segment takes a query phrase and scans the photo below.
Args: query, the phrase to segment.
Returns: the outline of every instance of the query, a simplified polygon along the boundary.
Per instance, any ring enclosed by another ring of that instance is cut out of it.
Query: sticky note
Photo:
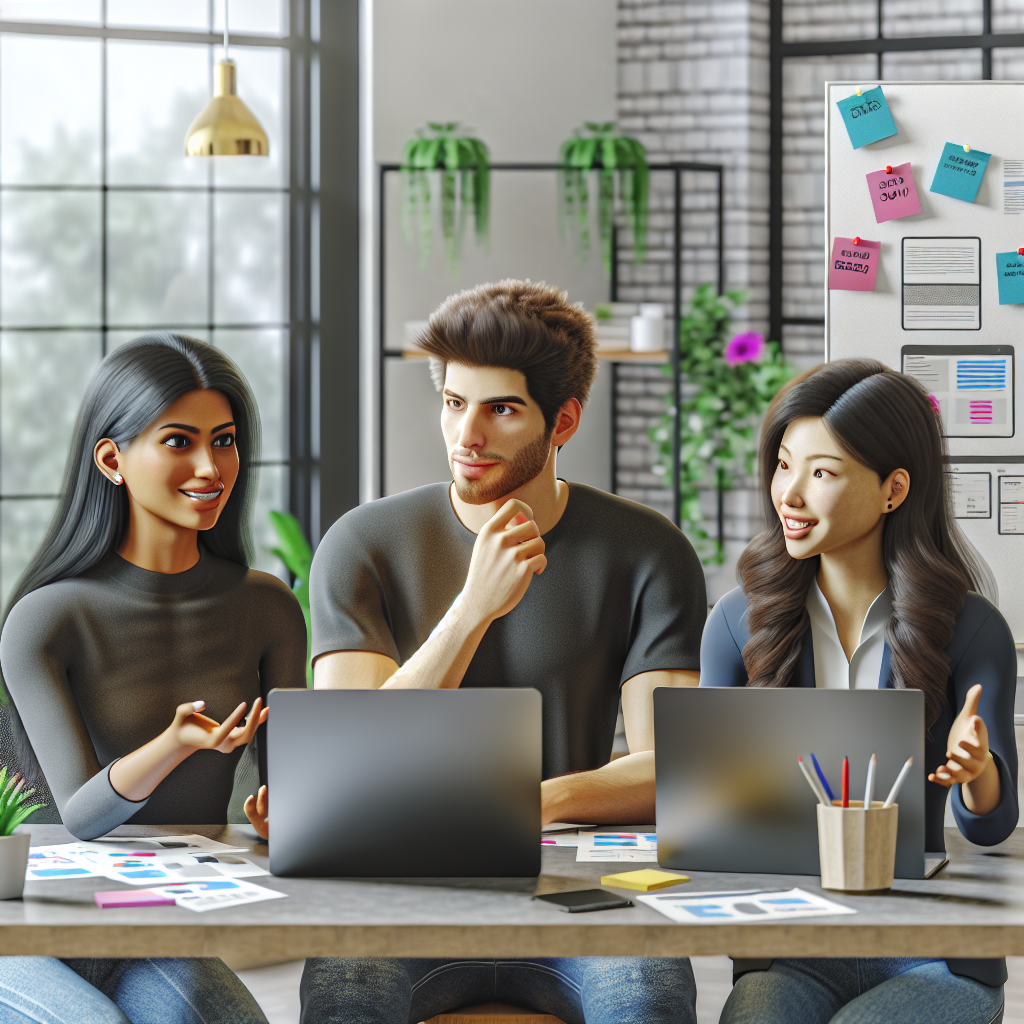
[[[853,238],[834,237],[829,270],[829,289],[845,290],[873,291],[875,288],[880,251],[880,242],[858,239],[855,246]]]
[[[661,889],[690,881],[689,876],[673,874],[653,869],[639,870],[608,875],[601,878],[601,884],[617,888],[623,888],[646,892]]]
[[[98,892],[94,892],[95,903],[102,909],[150,906],[175,906],[175,899],[171,896],[144,889],[125,890]]]
[[[897,129],[881,87],[876,87],[862,92],[860,96],[854,95],[839,101],[837,105],[849,135],[853,148],[857,149],[869,144],[897,134]]]
[[[965,152],[964,146],[946,142],[931,186],[930,191],[970,203],[974,202],[991,155],[974,149]]]
[[[1024,304],[1024,256],[1020,255],[1015,251],[996,254],[999,304]]]
[[[872,172],[866,175],[877,223],[921,213],[921,206],[911,168],[910,162],[891,167],[891,172],[884,170]]]

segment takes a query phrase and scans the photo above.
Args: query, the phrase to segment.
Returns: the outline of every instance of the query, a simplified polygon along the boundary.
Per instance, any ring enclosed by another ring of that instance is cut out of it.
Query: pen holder
[[[865,809],[862,801],[850,801],[849,807],[843,808],[838,800],[831,806],[817,805],[817,817],[821,881],[822,889],[865,894],[889,891],[893,882],[898,818],[898,804],[884,809],[882,801],[872,801],[870,809]]]

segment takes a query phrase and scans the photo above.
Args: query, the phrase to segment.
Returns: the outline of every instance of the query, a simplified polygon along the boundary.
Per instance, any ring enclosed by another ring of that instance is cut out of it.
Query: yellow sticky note
[[[618,888],[623,888],[647,892],[672,886],[690,881],[689,876],[672,874],[654,869],[643,869],[634,871],[602,876],[600,884]]]

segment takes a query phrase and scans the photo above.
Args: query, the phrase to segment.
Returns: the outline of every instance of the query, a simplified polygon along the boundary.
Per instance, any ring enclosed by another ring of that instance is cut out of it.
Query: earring
[[[887,507],[888,507],[889,510],[891,510],[893,506],[892,505],[890,502]]]
[[[116,485],[120,485],[123,481],[123,476],[119,473],[114,473],[113,481]]]

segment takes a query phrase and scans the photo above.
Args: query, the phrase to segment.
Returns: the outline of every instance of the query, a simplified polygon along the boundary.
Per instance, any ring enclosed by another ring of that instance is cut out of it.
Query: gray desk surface
[[[574,915],[530,898],[533,894],[598,886],[600,876],[645,865],[576,863],[574,847],[544,847],[542,874],[537,880],[326,880],[261,877],[252,880],[288,894],[289,898],[200,914],[178,907],[99,910],[92,892],[125,887],[106,879],[28,882],[23,899],[0,902],[0,955],[113,956],[219,956],[268,962],[316,955],[463,956],[643,955],[668,956],[728,954],[747,957],[813,955],[877,956],[882,955],[962,956],[969,946],[974,956],[1024,955],[1024,831],[991,850],[969,846],[955,830],[946,829],[951,864],[930,881],[897,880],[892,892],[883,896],[826,895],[859,911],[858,915],[749,925],[676,925],[646,906]],[[816,877],[693,872],[685,891],[780,886],[820,891]],[[251,849],[253,859],[266,866],[266,846],[256,843],[253,830],[240,826],[185,826],[165,828],[126,826],[112,834],[159,835],[194,832]],[[72,841],[61,826],[32,827],[33,845]]]

